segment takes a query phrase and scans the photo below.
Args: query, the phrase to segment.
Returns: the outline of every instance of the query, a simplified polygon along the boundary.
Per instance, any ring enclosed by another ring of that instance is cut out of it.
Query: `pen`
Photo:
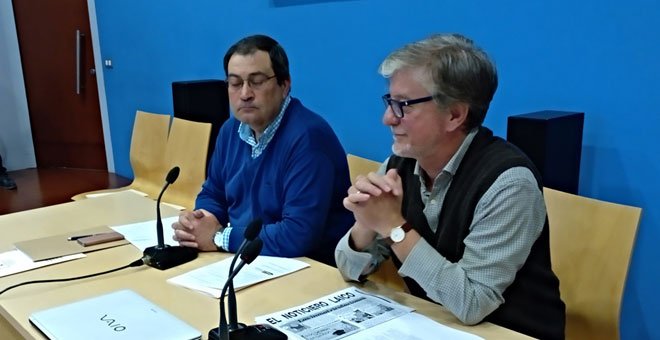
[[[75,241],[79,239],[88,237],[100,235],[106,234],[108,233],[99,233],[95,234],[91,234],[83,235],[72,236],[67,238],[68,241]]]

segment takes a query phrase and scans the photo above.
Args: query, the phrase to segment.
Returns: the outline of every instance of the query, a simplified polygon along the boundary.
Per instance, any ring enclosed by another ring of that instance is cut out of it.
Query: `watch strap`
[[[407,233],[414,228],[412,226],[409,222],[406,221],[405,223],[401,225],[401,228],[405,231],[403,232]]]
[[[400,227],[406,234],[411,230],[413,229],[413,226],[407,221],[401,225],[394,228],[398,228]],[[384,238],[384,241],[390,246],[395,243],[391,238],[391,237],[387,236],[389,237]]]

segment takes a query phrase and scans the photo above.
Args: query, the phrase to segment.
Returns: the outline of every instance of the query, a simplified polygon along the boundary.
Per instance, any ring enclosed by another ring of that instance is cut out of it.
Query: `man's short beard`
[[[391,149],[393,154],[400,157],[411,158],[412,158],[412,156],[410,152],[411,148],[410,144],[403,144],[405,145],[398,144],[398,148],[396,143],[397,142],[393,143]]]

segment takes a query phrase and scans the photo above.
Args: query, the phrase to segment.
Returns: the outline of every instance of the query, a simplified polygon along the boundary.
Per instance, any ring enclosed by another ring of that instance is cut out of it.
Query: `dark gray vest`
[[[513,167],[521,166],[529,168],[534,174],[540,189],[542,189],[540,175],[530,160],[516,147],[493,135],[487,128],[481,127],[468,149],[453,179],[445,198],[439,217],[438,227],[435,233],[430,228],[423,213],[424,206],[420,196],[420,182],[414,174],[415,159],[392,156],[388,164],[388,169],[397,168],[403,182],[404,194],[402,213],[404,217],[430,245],[434,246],[443,257],[455,264],[462,258],[465,247],[463,241],[468,234],[476,204],[501,173]],[[564,339],[565,307],[559,296],[559,281],[552,271],[549,250],[548,222],[547,217],[542,232],[532,247],[529,257],[523,266],[518,272],[514,281],[505,291],[503,295],[505,302],[489,315],[485,320],[534,337],[544,339]],[[426,292],[411,278],[404,278],[411,294],[427,299]],[[401,263],[394,255],[394,262],[399,268]]]

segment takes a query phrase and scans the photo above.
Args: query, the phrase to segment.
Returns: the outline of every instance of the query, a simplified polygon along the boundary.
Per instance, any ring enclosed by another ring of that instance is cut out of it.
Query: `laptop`
[[[96,340],[111,339],[179,339],[184,340],[201,339],[201,333],[189,325],[133,291],[129,290],[121,290],[36,312],[29,317],[29,321],[50,339],[92,339]]]

